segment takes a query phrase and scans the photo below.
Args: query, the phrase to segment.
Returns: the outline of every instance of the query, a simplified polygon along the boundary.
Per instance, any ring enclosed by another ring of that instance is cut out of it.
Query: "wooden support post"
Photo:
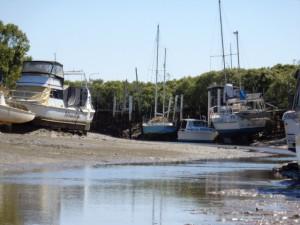
[[[181,95],[180,108],[180,122],[183,118],[183,99],[184,95],[182,93]]]
[[[172,100],[172,96],[170,96],[169,101],[167,115],[167,119],[169,119],[169,116],[171,108]]]
[[[177,111],[177,107],[178,95],[176,95],[175,98],[174,106],[173,115],[173,123],[175,120],[175,115]]]
[[[116,110],[116,97],[114,94],[113,101],[113,118],[115,118]]]

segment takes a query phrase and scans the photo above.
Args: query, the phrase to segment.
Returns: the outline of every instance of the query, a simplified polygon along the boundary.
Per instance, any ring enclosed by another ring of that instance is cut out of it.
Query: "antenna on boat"
[[[158,93],[157,94],[158,90],[157,84],[158,76],[158,68],[159,52],[159,24],[157,25],[157,29],[156,46],[156,66],[155,75],[156,73],[155,82],[155,102],[154,117],[158,116],[157,115],[157,101],[158,95],[157,97]]]
[[[219,0],[219,11],[220,25],[221,35],[222,51],[223,64],[223,68],[225,79],[225,83],[227,83],[227,77],[225,69],[226,69],[225,60],[224,46],[223,33],[222,17],[221,4],[221,0]]]

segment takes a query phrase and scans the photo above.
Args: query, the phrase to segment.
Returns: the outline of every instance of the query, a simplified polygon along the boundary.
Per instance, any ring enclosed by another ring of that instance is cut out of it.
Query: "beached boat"
[[[156,51],[156,72],[155,93],[155,101],[154,114],[154,118],[150,119],[149,121],[142,124],[143,133],[144,137],[158,138],[159,139],[164,138],[169,136],[171,138],[176,135],[177,127],[165,117],[164,103],[163,101],[163,113],[159,113],[157,112],[158,98],[158,86],[157,82],[158,78],[158,69],[159,47],[159,25],[157,26]],[[165,77],[166,65],[166,49],[165,51],[164,73],[164,77]],[[164,93],[163,100],[164,102],[165,97],[165,90]],[[164,91],[165,89],[165,78],[164,80]]]
[[[292,108],[292,110],[290,110],[284,113],[282,119],[284,123],[286,138],[289,150],[294,151],[296,151],[296,136],[300,134],[300,70],[297,70],[295,74],[295,78],[297,79],[296,91],[294,97]]]
[[[225,87],[219,86],[213,86],[209,87],[208,92],[209,99],[208,100],[210,104],[209,109],[209,116],[210,120],[215,128],[221,136],[226,137],[238,136],[243,135],[251,136],[259,133],[264,130],[268,117],[264,101],[260,93],[248,94],[241,94],[241,89],[233,87],[234,86],[230,84],[226,84]],[[220,94],[223,93],[223,96]]]
[[[166,121],[165,122],[162,118],[158,117],[159,118],[154,118],[146,123],[143,123],[143,132],[144,134],[153,135],[157,134],[158,135],[162,135],[174,133],[176,132],[176,128],[173,123]]]
[[[9,103],[6,102],[3,90],[0,90],[0,124],[19,124],[28,122],[32,121],[35,117],[35,114],[29,111],[24,107],[22,105],[11,102]]]
[[[212,128],[208,127],[208,125],[207,121],[195,119],[182,119],[181,124],[177,134],[178,138],[178,141],[187,142],[214,142],[218,134],[214,128]]]
[[[36,114],[36,122],[40,124],[70,129],[88,131],[91,123],[95,111],[92,105],[90,92],[87,86],[86,78],[84,87],[64,87],[64,76],[63,65],[57,62],[47,61],[29,61],[24,62],[21,77],[17,82],[17,86],[15,91],[12,91],[12,98]]]
[[[264,100],[260,93],[246,94],[241,87],[241,79],[240,82],[239,88],[235,87],[231,84],[227,83],[226,68],[224,47],[222,17],[221,1],[219,0],[220,29],[221,31],[222,54],[223,64],[223,70],[225,81],[225,85],[214,85],[208,88],[208,119],[213,125],[221,137],[226,138],[230,138],[236,136],[240,137],[242,135],[248,139],[252,136],[259,133],[265,128],[266,122],[268,120]],[[238,67],[240,69],[239,60],[238,33],[236,30],[237,40],[238,63]]]

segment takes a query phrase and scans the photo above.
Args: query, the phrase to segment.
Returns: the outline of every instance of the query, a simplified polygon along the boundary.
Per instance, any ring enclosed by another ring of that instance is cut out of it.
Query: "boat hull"
[[[19,124],[28,122],[32,121],[35,117],[35,114],[31,112],[16,108],[8,106],[9,105],[0,105],[0,124]]]
[[[299,167],[300,165],[300,134],[297,134],[295,138],[296,144],[296,145],[295,149],[298,163]]]
[[[289,111],[285,112],[282,119],[284,122],[285,132],[288,149],[295,152],[296,150],[296,136],[300,134],[300,121],[299,121],[297,113],[294,111]]]
[[[226,136],[247,135],[253,135],[258,133],[264,130],[266,123],[267,119],[265,118],[250,118],[252,119],[241,118],[235,115],[227,115],[225,116],[216,116],[212,117],[212,122],[214,126],[218,133],[222,136]]]
[[[143,124],[143,134],[147,135],[148,134],[169,134],[176,133],[177,129],[175,126],[172,125],[156,124],[147,125],[149,124]]]
[[[39,121],[46,121],[49,123],[55,123],[57,127],[57,125],[61,124],[63,126],[74,125],[78,127],[80,127],[80,129],[89,130],[94,114],[94,110],[88,110],[79,108],[71,107],[66,107],[68,108],[50,106],[33,103],[23,103],[28,109],[36,114],[36,120]],[[44,126],[47,123],[43,123]]]
[[[208,128],[204,128],[200,130],[189,130],[185,129],[179,130],[177,134],[178,138],[178,141],[183,142],[205,142],[209,143],[214,142],[218,134],[214,129]]]

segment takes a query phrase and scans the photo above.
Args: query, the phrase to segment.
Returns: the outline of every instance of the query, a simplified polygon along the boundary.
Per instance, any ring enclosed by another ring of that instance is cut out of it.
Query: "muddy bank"
[[[121,139],[94,133],[90,133],[86,136],[81,136],[60,132],[41,129],[27,134],[16,134],[0,133],[0,168],[3,173],[23,171],[29,171],[37,169],[50,168],[64,168],[89,165],[122,164],[137,163],[152,163],[179,162],[195,160],[229,159],[236,158],[259,157],[266,156],[266,154],[252,151],[248,151],[245,147],[241,148],[236,147],[198,144],[187,144],[172,142],[151,142]]]
[[[299,202],[284,195],[276,193],[268,192],[263,192],[256,190],[245,190],[236,189],[232,190],[228,190],[217,192],[213,192],[209,194],[216,196],[221,196],[227,198],[224,207],[223,205],[224,210],[216,212],[214,209],[206,210],[195,210],[194,213],[200,213],[218,215],[220,222],[233,224],[246,225],[252,224],[255,225],[275,225],[280,224],[291,225],[300,224],[300,216],[299,214],[300,206]]]

